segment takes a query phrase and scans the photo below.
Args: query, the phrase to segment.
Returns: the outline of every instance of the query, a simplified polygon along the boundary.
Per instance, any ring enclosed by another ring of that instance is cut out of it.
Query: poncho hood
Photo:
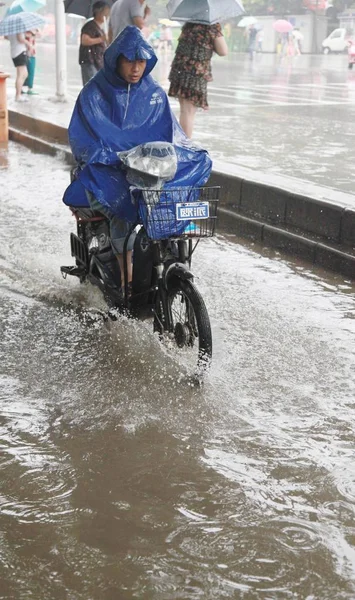
[[[150,74],[157,62],[157,58],[153,48],[145,39],[139,29],[133,26],[127,26],[107,49],[104,55],[104,65],[102,72],[108,81],[115,85],[128,85],[116,72],[117,60],[121,54],[130,61],[139,60],[146,60],[147,63],[143,78]]]

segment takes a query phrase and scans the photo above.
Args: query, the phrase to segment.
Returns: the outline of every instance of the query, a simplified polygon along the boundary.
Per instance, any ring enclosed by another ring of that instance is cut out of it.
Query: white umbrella
[[[237,26],[240,27],[244,28],[248,27],[257,23],[257,19],[255,17],[251,16],[245,16],[238,22]]]
[[[170,19],[178,21],[199,23],[208,25],[224,21],[241,15],[245,12],[241,0],[170,0],[167,5],[167,9]]]
[[[181,27],[181,23],[176,21],[173,21],[169,19],[165,18],[160,18],[159,21],[160,24],[165,25],[168,27]]]

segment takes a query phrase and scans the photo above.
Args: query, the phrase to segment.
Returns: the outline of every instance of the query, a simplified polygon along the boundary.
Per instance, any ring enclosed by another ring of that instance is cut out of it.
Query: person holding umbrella
[[[253,60],[256,49],[256,40],[258,31],[255,25],[256,24],[251,24],[249,28],[248,29],[248,51],[250,59]]]
[[[178,45],[169,76],[170,83],[169,96],[178,98],[180,105],[180,124],[188,137],[192,136],[195,116],[198,107],[208,111],[207,90],[207,82],[212,81],[211,60],[214,51],[220,56],[226,56],[228,52],[228,47],[222,32],[220,22],[236,17],[244,13],[244,9],[240,0],[178,0],[169,0],[167,7],[168,14],[170,19],[184,22]]]
[[[0,23],[0,36],[3,36],[10,41],[10,47],[11,57],[16,68],[16,79],[15,86],[16,90],[15,101],[25,101],[21,96],[22,88],[28,74],[27,67],[27,50],[29,46],[29,42],[25,38],[24,32],[42,27],[45,22],[44,17],[27,12],[20,12],[17,14],[12,14],[4,18]]]
[[[31,48],[30,43],[25,37],[24,33],[20,33],[6,36],[6,37],[10,43],[10,53],[13,63],[16,68],[15,93],[15,101],[20,102],[26,101],[27,99],[22,97],[22,89],[25,81],[28,76],[27,64],[28,56],[28,52]]]
[[[219,23],[212,25],[205,25],[197,23],[187,22],[183,26],[169,76],[170,84],[168,96],[178,98],[180,105],[180,125],[188,137],[192,137],[195,116],[198,108],[208,111],[207,90],[207,83],[212,81],[211,59],[214,51],[220,56],[227,56],[228,48]]]

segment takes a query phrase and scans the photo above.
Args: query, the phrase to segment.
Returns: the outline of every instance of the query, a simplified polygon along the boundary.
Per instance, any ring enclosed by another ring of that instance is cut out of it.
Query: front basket
[[[154,240],[173,238],[197,238],[214,236],[217,217],[217,208],[219,199],[220,187],[210,187],[188,188],[179,188],[160,190],[143,189],[139,190],[138,197],[139,214],[147,233],[148,237]]]

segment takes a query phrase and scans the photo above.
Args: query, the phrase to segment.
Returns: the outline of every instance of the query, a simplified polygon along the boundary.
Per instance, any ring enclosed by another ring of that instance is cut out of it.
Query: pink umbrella
[[[287,33],[289,32],[293,29],[293,25],[288,21],[283,19],[279,19],[274,22],[273,25],[274,30],[278,32],[279,33]]]

